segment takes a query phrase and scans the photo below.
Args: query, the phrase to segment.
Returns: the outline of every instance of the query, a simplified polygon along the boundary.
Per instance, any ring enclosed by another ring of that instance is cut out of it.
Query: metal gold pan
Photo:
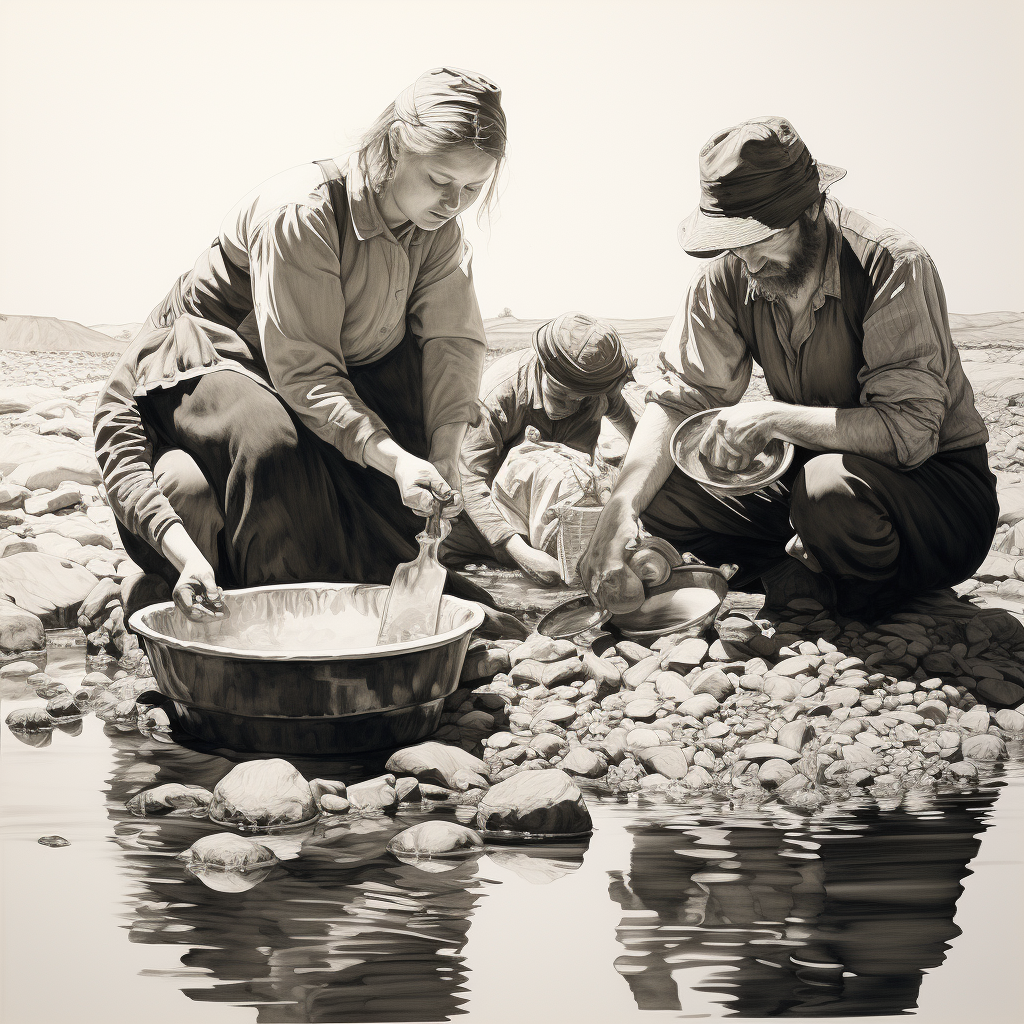
[[[721,409],[714,408],[688,417],[675,429],[670,440],[670,453],[674,463],[684,474],[697,482],[712,494],[741,495],[752,493],[769,485],[783,476],[792,463],[795,449],[791,443],[774,438],[744,471],[729,471],[715,468],[698,452],[698,445],[708,426]]]

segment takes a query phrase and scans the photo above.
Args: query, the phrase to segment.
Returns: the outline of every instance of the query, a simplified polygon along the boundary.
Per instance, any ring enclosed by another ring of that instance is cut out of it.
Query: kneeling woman
[[[321,161],[284,172],[249,193],[228,213],[214,242],[176,283],[120,360],[97,403],[94,434],[101,472],[126,550],[140,567],[169,581],[178,605],[194,618],[206,614],[201,603],[218,601],[218,587],[317,581],[389,582],[396,564],[415,555],[415,536],[437,499],[456,495],[445,514],[460,512],[459,451],[468,423],[474,421],[486,340],[472,282],[468,247],[455,218],[482,195],[491,200],[507,133],[498,87],[480,75],[444,68],[425,73],[383,112],[348,162]],[[452,589],[479,599],[484,593],[456,576]]]

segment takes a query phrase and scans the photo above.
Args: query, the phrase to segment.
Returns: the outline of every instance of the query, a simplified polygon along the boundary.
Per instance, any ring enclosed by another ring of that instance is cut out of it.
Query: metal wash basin
[[[225,592],[229,618],[210,622],[191,622],[170,602],[142,609],[131,617],[130,626],[142,639],[160,691],[171,700],[178,728],[205,742],[244,752],[339,755],[414,743],[437,729],[445,697],[456,689],[472,633],[483,622],[483,612],[472,603],[445,595],[442,601],[438,633],[430,638],[376,647],[375,636],[388,588],[378,585],[329,583],[270,586]]]

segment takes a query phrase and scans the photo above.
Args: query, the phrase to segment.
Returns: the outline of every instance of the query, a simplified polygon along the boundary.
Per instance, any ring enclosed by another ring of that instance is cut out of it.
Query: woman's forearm
[[[174,566],[180,572],[184,567],[186,563],[197,558],[205,560],[205,557],[189,535],[181,522],[175,522],[165,531],[160,539],[160,546],[163,554]]]
[[[451,464],[458,464],[463,443],[468,427],[468,423],[464,421],[444,424],[435,429],[431,438],[429,460],[436,465],[440,463]]]

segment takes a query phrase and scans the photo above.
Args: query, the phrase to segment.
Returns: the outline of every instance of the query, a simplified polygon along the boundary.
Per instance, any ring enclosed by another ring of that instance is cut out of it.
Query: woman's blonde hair
[[[436,68],[423,74],[379,115],[360,141],[356,155],[364,175],[375,192],[381,195],[394,176],[397,159],[393,140],[396,136],[400,149],[419,154],[431,154],[458,147],[472,147],[492,157],[497,163],[480,207],[480,213],[491,208],[495,199],[498,176],[504,161],[506,145],[506,124],[499,87],[484,76],[460,69]]]

